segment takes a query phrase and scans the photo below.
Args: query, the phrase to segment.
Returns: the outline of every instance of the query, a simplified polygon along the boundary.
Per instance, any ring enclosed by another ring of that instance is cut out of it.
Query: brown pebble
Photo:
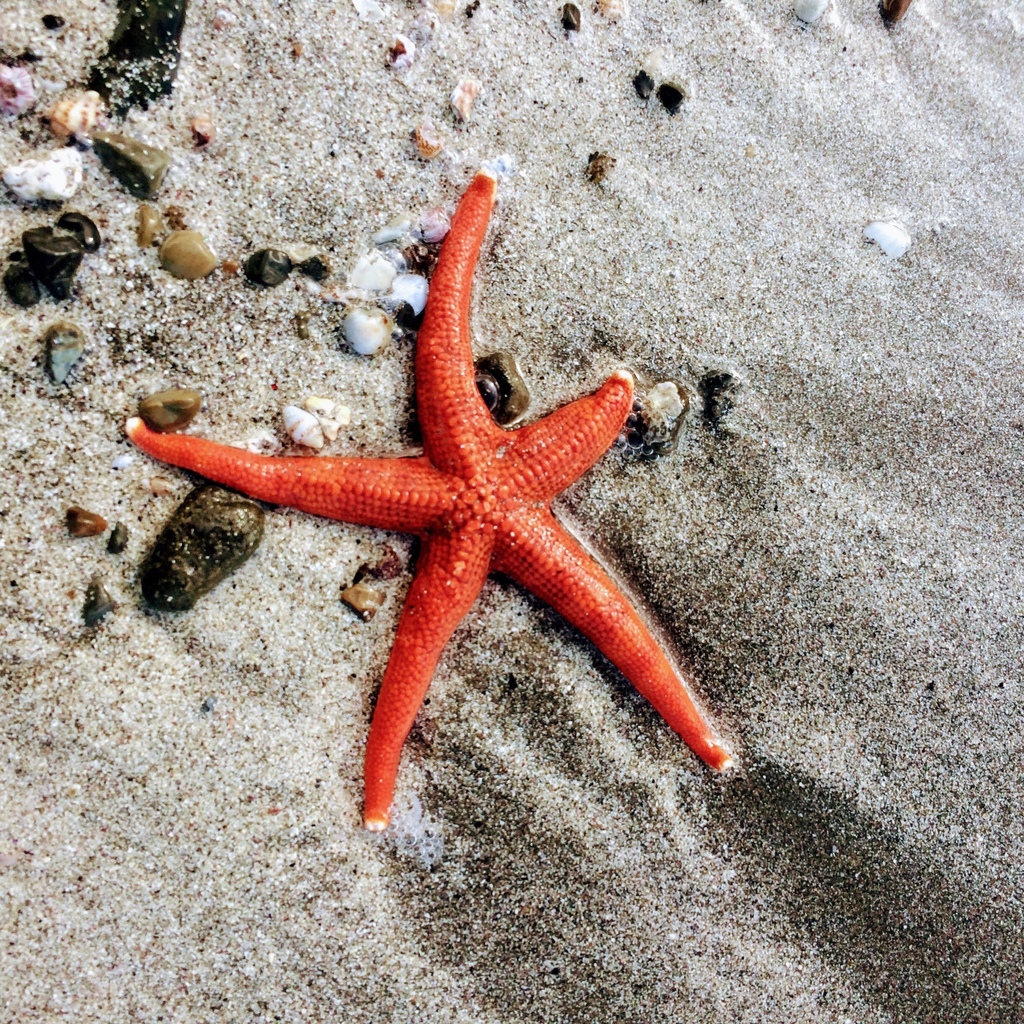
[[[342,592],[341,597],[342,601],[347,604],[365,621],[369,621],[383,605],[386,595],[383,589],[362,579]]]
[[[230,275],[237,275],[240,269],[240,264],[238,261],[231,259],[227,259],[221,264],[221,268],[224,273]]]
[[[585,173],[588,180],[596,184],[604,181],[615,167],[617,159],[607,154],[598,152],[590,153],[587,169]]]
[[[192,119],[190,127],[194,145],[198,148],[203,148],[207,146],[214,140],[216,133],[213,123],[209,116],[201,114]]]
[[[911,5],[912,0],[882,0],[881,5],[881,11],[883,19],[890,24],[897,22],[903,18]]]
[[[185,219],[186,214],[182,207],[175,205],[168,205],[164,211],[164,219],[169,228],[173,231],[178,231],[187,230],[188,226]]]
[[[298,41],[293,41],[292,46],[292,51],[293,57],[298,58],[304,55],[305,50],[303,42]]]
[[[156,393],[141,401],[138,410],[141,417],[151,429],[163,433],[181,430],[192,421],[201,408],[202,397],[199,392],[189,389],[179,389],[175,388]]]
[[[580,9],[574,3],[566,3],[563,7],[561,13],[561,21],[563,28],[566,32],[579,32],[581,25],[581,16]]]
[[[154,244],[155,239],[164,231],[164,222],[159,212],[153,206],[143,203],[138,209],[137,243],[140,248],[147,248]]]
[[[310,314],[304,311],[300,311],[295,314],[294,319],[297,337],[301,340],[309,340],[310,336],[309,326]]]
[[[95,536],[105,531],[108,525],[106,520],[101,516],[78,506],[70,506],[66,512],[66,523],[69,534],[74,537],[86,537]]]
[[[219,265],[219,261],[198,231],[188,230],[171,231],[160,247],[159,254],[161,266],[174,277],[186,280],[195,280],[207,276]]]

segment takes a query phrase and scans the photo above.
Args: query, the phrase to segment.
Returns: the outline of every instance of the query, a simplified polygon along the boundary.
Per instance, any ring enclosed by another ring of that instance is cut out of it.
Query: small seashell
[[[821,17],[828,5],[829,0],[795,0],[794,8],[797,18],[805,23],[810,24],[814,23]]]
[[[318,419],[324,435],[327,440],[332,442],[336,440],[341,428],[350,424],[351,420],[351,413],[350,408],[328,399],[310,395],[303,403],[304,407]]]
[[[450,219],[443,207],[434,207],[421,214],[417,226],[417,234],[425,243],[434,244],[441,242],[446,236],[450,228]]]
[[[124,470],[130,466],[134,461],[134,455],[130,453],[125,453],[115,458],[111,465],[111,468],[116,471]]]
[[[385,13],[382,7],[374,0],[351,0],[359,18],[371,22],[379,22],[384,19]]]
[[[392,45],[387,54],[388,63],[393,70],[403,71],[411,67],[415,59],[416,45],[410,38],[401,34],[396,34]]]
[[[418,316],[425,309],[429,288],[429,284],[426,278],[415,274],[399,274],[394,280],[389,294],[402,303],[406,303],[412,308],[414,315]]]
[[[375,355],[390,338],[393,327],[391,319],[380,309],[358,307],[349,312],[344,324],[344,335],[354,352],[361,355]]]
[[[585,174],[588,180],[596,184],[603,182],[615,167],[617,159],[607,154],[598,152],[590,153]]]
[[[30,74],[23,68],[4,65],[0,67],[0,112],[8,116],[17,116],[23,113],[36,102],[36,94]]]
[[[445,141],[443,136],[430,120],[424,120],[414,131],[414,138],[417,150],[421,157],[428,160],[432,159],[439,155],[444,149]]]
[[[361,580],[352,586],[344,589],[340,599],[356,612],[363,621],[369,621],[383,605],[386,598],[386,593],[382,587],[365,580]]]
[[[175,484],[170,479],[155,474],[148,479],[148,487],[151,493],[156,496],[164,496],[172,492],[175,488]]]
[[[193,118],[190,126],[194,144],[198,148],[203,148],[209,145],[217,135],[212,121],[208,115],[200,114]]]
[[[20,198],[28,201],[41,200],[65,200],[72,197],[82,182],[83,175],[81,154],[73,148],[64,148],[55,151],[42,160],[30,160],[6,168],[3,175],[4,182]]]
[[[597,0],[596,6],[599,13],[607,20],[611,22],[615,22],[625,17],[628,11],[626,0]]]
[[[403,213],[394,218],[391,222],[372,236],[373,243],[379,246],[400,240],[410,233],[412,225],[412,219],[410,215]]]
[[[877,243],[884,253],[887,263],[899,259],[909,248],[912,242],[912,238],[902,225],[896,222],[882,221],[877,221],[869,224],[864,230],[864,234],[869,240]]]
[[[481,91],[481,83],[477,80],[469,78],[464,78],[459,81],[450,98],[451,107],[461,121],[466,122],[470,119],[475,102]]]
[[[104,107],[100,93],[90,90],[78,95],[69,97],[58,102],[49,114],[50,127],[54,134],[62,138],[74,136],[81,138],[88,139],[98,126]]]
[[[397,272],[393,264],[377,253],[360,256],[350,276],[349,281],[350,286],[372,292],[386,292],[391,286]]]
[[[285,428],[294,443],[315,449],[321,449],[324,445],[324,433],[317,417],[310,412],[294,405],[287,405],[282,411]]]

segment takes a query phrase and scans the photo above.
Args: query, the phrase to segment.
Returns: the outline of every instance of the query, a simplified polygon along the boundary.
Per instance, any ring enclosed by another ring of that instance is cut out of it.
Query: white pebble
[[[432,244],[442,241],[450,229],[450,219],[446,211],[441,207],[434,207],[421,214],[417,226],[417,233],[424,242]]]
[[[4,171],[3,180],[18,197],[24,200],[63,200],[71,198],[82,183],[83,172],[81,155],[75,148],[64,148],[55,151],[42,160],[30,160],[9,167]]]
[[[374,308],[356,308],[349,313],[345,321],[344,330],[345,337],[354,351],[361,355],[375,355],[390,337],[392,329],[391,321],[382,310]]]
[[[287,405],[282,411],[285,428],[289,435],[295,443],[315,449],[321,449],[324,445],[324,434],[319,421],[315,415],[297,406]]]
[[[470,119],[475,102],[479,95],[482,87],[479,81],[469,78],[460,79],[450,98],[451,107],[461,121],[466,122]]]
[[[133,463],[134,459],[134,454],[126,453],[117,457],[113,462],[111,469],[119,471],[125,469]]]
[[[374,253],[359,258],[349,278],[349,284],[353,287],[372,292],[387,292],[396,276],[397,272],[393,264],[378,254]]]
[[[412,309],[415,315],[419,315],[425,307],[428,295],[429,285],[427,279],[419,275],[411,274],[400,274],[394,279],[390,294],[400,301],[408,304]]]
[[[378,22],[384,19],[385,13],[382,7],[374,0],[351,0],[359,18],[371,22]]]
[[[409,214],[405,213],[397,216],[387,225],[379,230],[371,237],[375,245],[382,245],[397,241],[409,234],[412,226],[412,219]]]
[[[909,248],[912,242],[911,236],[900,223],[886,221],[877,221],[869,224],[864,230],[865,236],[871,241],[876,242],[883,251],[887,260],[892,261],[900,258]]]
[[[829,0],[795,0],[795,15],[802,21],[808,24],[814,23],[822,16],[828,5]]]

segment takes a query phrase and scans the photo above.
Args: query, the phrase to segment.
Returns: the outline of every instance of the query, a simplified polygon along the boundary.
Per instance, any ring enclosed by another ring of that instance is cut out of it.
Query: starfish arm
[[[422,430],[425,454],[440,471],[464,474],[470,468],[474,448],[481,439],[500,436],[503,432],[493,422],[477,389],[470,337],[469,310],[473,274],[493,206],[497,182],[493,174],[483,171],[478,173],[462,197],[445,240],[430,285],[430,296],[418,335],[415,368],[418,419]]]
[[[527,500],[549,501],[591,467],[610,446],[620,431],[632,407],[633,385],[632,375],[622,369],[612,375],[595,394],[575,401],[535,423],[513,432],[510,439],[509,472],[517,493]]]
[[[627,599],[583,547],[558,524],[548,509],[521,516],[516,524],[510,522],[496,546],[494,569],[505,573],[540,597],[583,633],[603,652],[703,761],[718,771],[731,765],[731,757],[694,704],[684,682]]]
[[[413,581],[405,601],[394,644],[375,707],[366,749],[364,827],[378,832],[387,826],[403,746],[428,688],[441,652],[454,630],[474,602],[489,571],[494,535],[464,531],[448,535],[432,534],[424,540]]]
[[[451,507],[450,482],[423,458],[374,459],[315,457],[267,457],[188,435],[155,433],[138,417],[127,420],[126,433],[131,441],[154,458],[192,471],[255,498],[351,523],[416,533],[429,528]]]

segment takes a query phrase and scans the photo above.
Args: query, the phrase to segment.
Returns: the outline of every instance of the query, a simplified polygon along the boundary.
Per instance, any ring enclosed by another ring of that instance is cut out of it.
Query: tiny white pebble
[[[347,316],[344,327],[345,337],[354,351],[361,355],[375,355],[390,337],[392,326],[391,321],[384,312],[378,309],[355,308]]]
[[[900,258],[909,248],[912,242],[911,236],[901,224],[888,221],[877,221],[869,224],[864,230],[864,234],[868,239],[877,243],[884,253],[887,260],[892,261]]]
[[[126,453],[117,457],[113,462],[111,468],[118,471],[126,468],[132,464],[134,460],[134,454]]]
[[[81,154],[75,148],[63,148],[53,152],[41,160],[29,160],[6,168],[3,175],[4,182],[20,198],[27,201],[40,200],[63,200],[71,198],[82,183],[83,175]]]
[[[391,286],[397,272],[393,264],[378,254],[360,256],[349,278],[349,284],[353,287],[372,292],[386,292]]]
[[[295,443],[315,449],[321,449],[324,445],[324,434],[320,423],[316,416],[306,410],[293,405],[287,405],[282,411],[285,428],[289,435]]]
[[[359,18],[371,22],[378,22],[384,19],[385,13],[382,7],[374,0],[351,0]]]
[[[379,230],[371,237],[375,245],[382,245],[399,240],[410,232],[412,225],[412,219],[409,214],[404,213],[397,216],[387,225]]]
[[[390,294],[400,301],[408,304],[412,309],[415,315],[419,315],[425,307],[428,295],[429,285],[427,279],[419,275],[411,274],[399,274],[393,281]]]
[[[828,5],[829,0],[795,0],[795,15],[802,21],[808,24],[814,23],[821,17]]]
[[[508,180],[515,175],[517,169],[516,158],[510,154],[506,153],[482,162],[481,169],[489,171],[504,180]]]

